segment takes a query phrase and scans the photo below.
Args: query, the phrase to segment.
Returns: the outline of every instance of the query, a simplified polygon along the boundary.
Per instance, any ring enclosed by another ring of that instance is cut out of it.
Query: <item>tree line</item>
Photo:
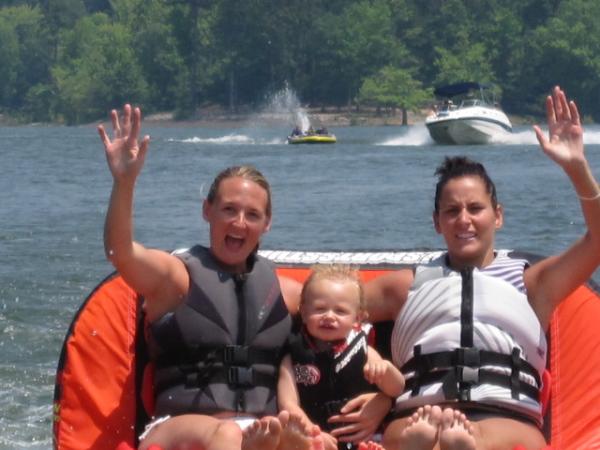
[[[179,118],[187,117],[204,105],[220,105],[234,112],[260,104],[268,93],[289,85],[305,105],[359,108],[365,105],[388,109],[417,110],[433,100],[433,87],[461,80],[495,84],[503,107],[510,114],[532,116],[541,114],[542,99],[555,83],[565,88],[591,120],[600,118],[600,2],[593,0],[35,0],[3,0],[0,10],[0,113],[23,121],[77,123],[93,121],[106,116],[106,111],[127,101],[142,105],[146,112],[174,110]]]

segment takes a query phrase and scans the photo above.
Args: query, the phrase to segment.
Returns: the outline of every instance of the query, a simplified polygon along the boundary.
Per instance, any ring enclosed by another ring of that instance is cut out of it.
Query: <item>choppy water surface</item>
[[[483,162],[497,183],[500,199],[505,206],[505,226],[497,236],[497,247],[512,248],[546,254],[560,251],[582,233],[583,222],[574,193],[564,173],[541,153],[530,128],[518,129],[507,141],[488,146],[450,147],[433,145],[422,125],[407,127],[355,127],[331,129],[338,137],[337,145],[291,146],[284,143],[288,128],[253,125],[239,129],[145,126],[153,141],[137,189],[135,208],[136,238],[147,245],[170,249],[207,241],[207,228],[201,217],[201,200],[215,173],[228,165],[249,163],[258,167],[271,181],[274,193],[274,223],[262,246],[271,249],[353,250],[393,250],[440,247],[443,243],[430,226],[435,168],[446,155],[466,154]],[[112,180],[94,127],[0,127],[0,207],[0,449],[51,449],[51,405],[56,363],[65,333],[75,311],[90,290],[112,269],[103,257],[102,228]],[[587,151],[596,175],[600,178],[600,128],[589,127],[586,135]]]

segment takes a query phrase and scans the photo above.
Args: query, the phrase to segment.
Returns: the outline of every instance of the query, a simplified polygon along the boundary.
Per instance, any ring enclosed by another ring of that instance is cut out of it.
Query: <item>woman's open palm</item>
[[[116,110],[111,110],[111,118],[113,129],[113,139],[111,140],[102,125],[98,125],[98,131],[104,146],[108,164],[112,174],[115,179],[131,178],[135,179],[142,168],[149,143],[149,136],[144,136],[140,143],[139,138],[141,119],[141,112],[139,108],[133,108],[127,103],[123,109],[123,117],[122,124]]]
[[[562,166],[570,163],[574,161],[583,159],[583,131],[578,110],[576,104],[572,101],[568,101],[564,92],[556,85],[551,96],[546,99],[546,109],[549,139],[538,126],[533,126],[538,140],[544,152],[552,159]]]

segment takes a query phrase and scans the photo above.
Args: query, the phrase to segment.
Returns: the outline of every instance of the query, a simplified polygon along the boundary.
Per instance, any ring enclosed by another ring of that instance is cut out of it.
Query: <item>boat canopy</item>
[[[440,97],[453,97],[458,95],[465,94],[472,90],[477,90],[488,89],[493,86],[489,84],[481,84],[477,82],[463,82],[437,87],[434,91],[435,96]]]

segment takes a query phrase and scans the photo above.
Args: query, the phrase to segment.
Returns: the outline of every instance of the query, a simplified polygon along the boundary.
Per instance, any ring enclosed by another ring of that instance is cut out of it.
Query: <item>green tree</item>
[[[102,12],[109,13],[111,10],[110,0],[84,0],[84,2],[86,9],[89,13]]]
[[[41,2],[44,12],[45,18],[49,31],[49,37],[51,41],[51,46],[53,50],[51,57],[52,61],[56,59],[56,54],[58,42],[58,35],[60,30],[73,27],[78,20],[86,14],[85,6],[82,0],[44,0]]]
[[[56,111],[69,124],[95,120],[105,115],[107,110],[120,106],[126,101],[139,104],[145,102],[146,84],[132,44],[132,35],[129,28],[117,23],[112,23],[105,14],[97,13],[80,20],[73,30],[64,32],[64,47],[59,62],[52,71],[57,93],[57,102]]]
[[[188,69],[179,50],[178,43],[173,27],[172,15],[173,7],[167,4],[162,0],[140,0],[134,13],[134,20],[125,20],[125,25],[135,30],[132,43],[137,58],[148,85],[146,99],[151,109],[172,110],[178,107],[178,100],[181,96],[180,92],[186,92],[186,83],[188,79]]]
[[[312,96],[336,104],[350,104],[358,92],[364,78],[374,74],[383,66],[400,62],[405,53],[403,46],[393,38],[393,23],[388,2],[383,0],[368,1],[364,0],[349,4],[341,13],[328,13],[319,18],[317,23],[321,34],[322,45],[315,52],[315,58],[317,62],[318,74]]]
[[[481,44],[474,44],[472,45],[466,45],[460,49],[447,49],[440,47],[436,48],[438,56],[434,63],[438,73],[435,80],[435,84],[446,84],[464,81],[493,82],[495,77],[490,61],[487,59],[486,48]]]
[[[577,98],[579,107],[597,120],[600,119],[600,107],[598,100],[600,93],[600,25],[595,19],[595,15],[600,14],[600,4],[591,0],[571,0],[561,3],[554,16],[545,24],[536,29],[526,48],[528,65],[523,68],[522,78],[531,88],[532,96],[539,105],[541,98],[549,93],[552,86],[558,84],[569,92],[572,97]],[[539,112],[539,106],[535,109],[528,105],[534,104],[533,100],[528,104],[522,105],[523,109],[528,108],[531,113]]]
[[[178,95],[176,99],[178,111],[181,116],[187,115],[193,112],[200,103],[209,95],[214,79],[215,66],[222,64],[221,57],[226,59],[226,55],[219,56],[215,54],[214,31],[213,32],[216,11],[221,1],[207,0],[164,0],[173,7],[171,19],[179,50],[185,66],[185,71],[181,71],[178,75]]]
[[[288,80],[293,85],[300,85],[305,78],[306,61],[314,46],[309,37],[311,33],[311,19],[319,2],[312,0],[291,0],[283,3],[276,0],[251,0],[244,2],[226,0],[221,3],[215,28],[219,53],[224,56],[223,77],[218,85],[222,91],[229,93],[225,99],[233,109],[239,103],[257,104],[261,102],[270,91],[280,89]]]
[[[395,109],[399,107],[402,111],[402,125],[408,125],[408,110],[416,112],[422,109],[424,104],[432,98],[433,94],[431,88],[423,88],[421,82],[413,78],[408,70],[396,68],[391,66],[386,66],[379,71],[376,75],[366,78],[361,87],[358,96],[358,101],[362,104],[367,104]]]
[[[16,89],[16,82],[19,72],[19,45],[17,36],[13,26],[5,18],[0,15],[0,61],[2,62],[0,65],[0,105],[6,107],[11,105]]]
[[[1,66],[5,66],[0,71],[0,77],[2,84],[0,91],[0,100],[4,107],[10,110],[19,110],[24,107],[27,93],[32,86],[48,82],[49,70],[47,35],[43,15],[38,7],[17,6],[0,9],[0,32],[2,36],[0,43]]]

